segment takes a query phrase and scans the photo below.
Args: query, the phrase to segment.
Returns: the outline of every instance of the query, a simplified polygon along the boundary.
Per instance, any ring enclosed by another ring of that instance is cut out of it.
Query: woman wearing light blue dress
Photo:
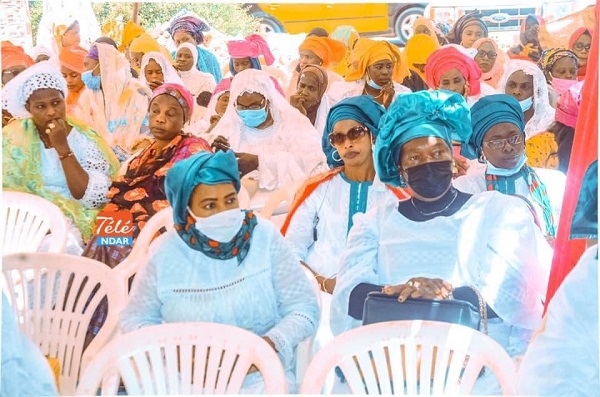
[[[121,315],[120,325],[123,332],[129,332],[141,327],[166,322],[211,322],[232,325],[251,331],[264,338],[278,353],[286,372],[288,390],[294,391],[295,350],[298,344],[315,333],[319,322],[319,310],[316,297],[302,270],[298,259],[284,241],[278,229],[268,221],[260,219],[251,211],[238,209],[237,193],[240,188],[239,172],[234,152],[228,151],[214,153],[203,152],[176,163],[166,176],[165,187],[167,198],[173,209],[175,229],[160,236],[150,247],[146,266],[136,277],[128,305]],[[257,394],[265,390],[259,373],[252,373],[246,379],[242,391]]]

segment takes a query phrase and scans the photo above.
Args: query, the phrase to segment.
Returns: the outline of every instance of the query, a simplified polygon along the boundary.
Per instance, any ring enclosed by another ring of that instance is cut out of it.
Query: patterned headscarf
[[[315,65],[307,65],[301,69],[300,74],[298,78],[298,85],[300,82],[300,78],[305,74],[310,74],[316,77],[319,84],[318,88],[319,92],[319,97],[322,98],[326,91],[329,84],[327,71],[323,68],[319,66]]]
[[[453,46],[449,45],[441,48],[432,53],[428,58],[425,69],[426,82],[431,89],[438,89],[440,86],[440,80],[442,75],[452,69],[458,69],[469,85],[469,96],[473,96],[477,95],[481,92],[480,85],[481,70],[475,61],[470,57]]]
[[[329,134],[333,132],[333,128],[337,122],[344,120],[354,120],[368,128],[373,137],[377,137],[379,132],[378,126],[380,121],[386,110],[383,106],[374,100],[372,96],[363,95],[343,99],[330,109],[322,138],[322,148],[330,168],[340,167],[344,165],[343,160],[336,160],[333,156],[335,149],[329,142]]]
[[[399,95],[379,122],[379,134],[375,144],[374,160],[377,174],[382,182],[397,187],[405,187],[406,185],[398,170],[399,158],[402,146],[413,139],[424,137],[434,137],[443,139],[452,149],[452,142],[466,142],[471,135],[471,119],[468,105],[462,96],[454,92],[442,90],[434,91],[421,91],[414,93],[408,93]]]
[[[171,37],[173,37],[177,31],[183,31],[188,33],[193,37],[197,44],[202,44],[204,40],[203,32],[210,31],[210,27],[203,21],[193,16],[188,15],[173,20],[170,25],[169,30]]]
[[[184,115],[184,123],[190,119],[193,113],[194,105],[194,100],[192,95],[187,88],[179,84],[171,83],[165,83],[156,88],[152,93],[152,96],[149,104],[149,108],[152,103],[154,99],[160,95],[168,95],[176,99],[182,108]]]
[[[543,51],[540,59],[538,65],[544,74],[547,82],[550,83],[552,79],[551,72],[555,62],[562,58],[567,57],[572,58],[575,62],[576,68],[580,67],[579,66],[579,62],[577,57],[575,53],[570,50],[563,48],[551,48]]]
[[[483,14],[476,10],[472,12],[465,14],[458,19],[452,27],[450,31],[447,35],[447,38],[451,43],[460,45],[462,40],[462,33],[467,27],[472,25],[476,25],[480,26],[483,31],[483,36],[488,38],[488,29],[486,23],[482,20]]]

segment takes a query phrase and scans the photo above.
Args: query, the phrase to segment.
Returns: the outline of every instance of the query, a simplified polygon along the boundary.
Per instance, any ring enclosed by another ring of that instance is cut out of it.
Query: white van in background
[[[541,15],[548,22],[582,9],[595,2],[588,0],[579,1],[569,0],[553,0],[547,1],[531,0],[527,1],[521,0],[499,0],[489,1],[457,0],[434,0],[429,2],[424,12],[425,16],[437,22],[444,21],[451,25],[463,15],[476,9],[481,12],[489,30],[489,37],[493,38],[500,47],[505,50],[518,43],[521,23],[528,14]]]

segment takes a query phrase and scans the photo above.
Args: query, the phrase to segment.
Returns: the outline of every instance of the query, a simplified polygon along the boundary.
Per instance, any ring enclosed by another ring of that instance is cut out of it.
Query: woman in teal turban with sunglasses
[[[354,225],[348,237],[332,301],[331,326],[335,335],[362,324],[362,309],[368,291],[380,291],[392,295],[398,294],[398,300],[403,303],[406,298],[451,299],[453,287],[475,286],[488,304],[488,334],[500,343],[511,356],[522,354],[541,317],[552,251],[536,226],[527,205],[520,199],[494,192],[485,192],[475,196],[461,192],[452,186],[453,141],[464,142],[471,132],[469,109],[463,98],[458,94],[447,91],[422,92],[400,95],[392,104],[380,121],[378,138],[375,144],[375,169],[382,182],[398,186],[407,186],[413,197],[404,201],[383,204],[354,217]],[[475,394],[499,390],[494,377],[487,374],[477,381]]]
[[[237,197],[240,187],[239,170],[234,152],[221,152],[213,153],[203,152],[176,163],[168,173],[165,182],[166,196],[173,209],[174,230],[165,233],[152,243],[146,266],[136,277],[128,305],[121,315],[121,328],[124,333],[141,327],[166,322],[212,322],[232,325],[251,331],[262,337],[277,351],[284,366],[289,390],[293,391],[296,387],[294,378],[295,352],[298,343],[314,334],[319,320],[319,310],[316,297],[297,259],[273,224],[257,217],[252,211],[240,209]],[[252,373],[247,376],[241,391],[256,394],[264,392],[264,385],[258,373]]]

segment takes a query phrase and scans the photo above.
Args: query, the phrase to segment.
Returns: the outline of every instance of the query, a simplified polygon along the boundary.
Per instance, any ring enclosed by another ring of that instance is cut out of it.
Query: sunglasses
[[[366,127],[362,126],[356,126],[348,130],[346,134],[339,132],[329,134],[329,141],[332,146],[339,146],[344,144],[347,138],[352,142],[359,140],[365,136],[369,131]]]
[[[484,141],[484,145],[490,149],[499,150],[503,148],[507,142],[512,146],[514,146],[523,142],[523,134],[516,134],[506,138],[502,139],[498,139],[485,142]]]

